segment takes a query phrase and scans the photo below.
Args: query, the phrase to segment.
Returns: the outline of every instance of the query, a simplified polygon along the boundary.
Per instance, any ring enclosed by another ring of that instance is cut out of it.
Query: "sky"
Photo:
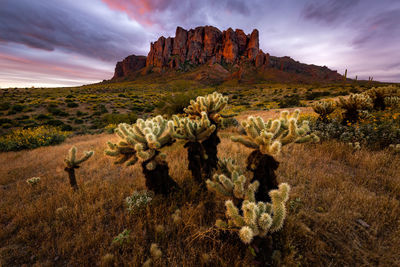
[[[0,0],[0,88],[15,87],[45,87],[74,86],[98,82],[112,77],[116,63],[129,55],[148,55],[150,43],[156,41],[161,35],[174,37],[177,25],[187,29],[210,24],[222,30],[239,28],[250,34],[254,28],[259,29],[260,41],[260,48],[266,53],[276,56],[287,56],[304,63],[325,66],[342,73],[348,68],[348,78],[354,78],[357,74],[359,79],[366,79],[370,76],[379,81],[400,82],[400,0],[208,0],[12,0]]]

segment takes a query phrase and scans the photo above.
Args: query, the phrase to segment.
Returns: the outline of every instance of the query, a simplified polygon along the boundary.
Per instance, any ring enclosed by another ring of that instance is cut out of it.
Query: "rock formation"
[[[230,28],[222,32],[218,29],[212,26],[202,26],[194,29],[186,30],[178,26],[174,37],[161,37],[156,41],[150,45],[150,51],[147,57],[132,55],[117,64],[113,79],[126,76],[131,73],[145,67],[149,70],[152,69],[157,72],[168,69],[187,70],[189,65],[191,67],[204,64],[223,64],[241,65],[246,62],[260,70],[276,69],[281,71],[303,75],[317,79],[321,79],[338,80],[342,78],[340,74],[325,67],[303,64],[288,57],[273,57],[259,49],[259,33],[257,29],[246,35],[241,29],[234,30]]]
[[[114,79],[127,76],[132,73],[146,66],[146,56],[141,56],[131,55],[127,57],[122,61],[118,62],[115,68],[115,73],[113,77],[113,79]]]

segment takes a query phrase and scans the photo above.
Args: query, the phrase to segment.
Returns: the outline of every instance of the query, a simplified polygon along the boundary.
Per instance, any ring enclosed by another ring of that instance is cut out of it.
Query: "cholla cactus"
[[[190,142],[200,142],[205,140],[215,131],[216,127],[215,125],[211,125],[210,121],[207,116],[207,112],[201,112],[201,118],[196,120],[187,118],[180,118],[173,114],[173,121],[169,121],[168,124],[172,137],[189,141]]]
[[[26,180],[26,181],[29,185],[34,186],[35,186],[39,183],[41,178],[39,177],[33,177]]]
[[[300,110],[296,110],[292,115],[287,111],[282,111],[279,119],[275,120],[269,120],[266,122],[260,117],[255,117],[251,116],[247,118],[247,120],[242,122],[242,126],[246,132],[246,136],[237,136],[231,137],[232,141],[241,143],[246,146],[251,148],[258,149],[263,154],[268,154],[272,155],[277,154],[280,152],[282,146],[292,143],[301,143],[320,140],[315,134],[307,134],[310,130],[308,121],[303,121],[302,125],[299,126],[297,122],[299,116]]]
[[[71,186],[74,190],[78,190],[78,187],[75,175],[75,169],[79,168],[80,166],[79,165],[84,162],[88,160],[94,153],[93,151],[85,151],[83,156],[79,159],[77,159],[76,152],[77,154],[77,149],[74,145],[69,151],[69,155],[65,158],[65,162],[66,166],[64,170],[68,173],[69,177],[69,181]]]
[[[336,107],[333,101],[318,101],[312,105],[313,111],[320,115],[318,119],[323,122],[327,122],[329,121],[328,116],[332,113],[333,113]]]
[[[221,161],[221,158],[218,162],[218,166],[222,173],[228,176],[231,176],[233,171],[235,171],[241,174],[240,169],[236,164],[236,162],[234,159],[230,158],[223,158]]]
[[[139,119],[135,124],[131,125],[124,123],[119,124],[116,132],[122,140],[117,144],[108,143],[110,150],[105,151],[106,155],[117,157],[119,157],[118,163],[122,163],[127,162],[127,165],[132,165],[136,163],[140,157],[143,161],[148,161],[145,167],[149,170],[154,170],[159,160],[163,161],[165,157],[164,154],[156,153],[157,150],[170,143],[171,143],[172,139],[168,131],[167,126],[168,121],[161,116],[145,120]]]
[[[174,224],[178,225],[180,224],[182,220],[181,216],[181,212],[180,209],[177,209],[171,216],[174,223]]]
[[[216,130],[216,126],[211,124],[207,116],[206,112],[201,112],[201,118],[197,119],[183,118],[173,115],[173,121],[169,121],[168,124],[171,134],[171,136],[177,139],[181,139],[186,141],[185,148],[188,148],[188,161],[189,159],[188,167],[191,172],[193,177],[199,184],[203,184],[202,175],[206,168],[207,162],[207,155],[203,146],[201,142],[209,138],[212,133]]]
[[[132,194],[132,195],[126,198],[125,201],[128,207],[128,211],[133,213],[138,211],[142,209],[148,205],[152,200],[154,196],[153,192],[144,190],[142,191],[137,191],[135,190]]]
[[[351,94],[348,98],[340,97],[337,103],[337,106],[345,110],[343,114],[343,123],[345,124],[348,122],[357,122],[359,119],[359,114],[360,110],[363,110],[372,108],[372,101],[370,97],[368,95],[364,94]]]
[[[391,86],[384,86],[386,87],[381,87],[373,88],[369,90],[367,90],[364,94],[368,95],[371,99],[372,100],[374,109],[379,110],[383,110],[389,105],[387,105],[385,100],[387,97],[398,96],[400,95],[400,91],[397,87]]]
[[[257,180],[250,184],[245,175],[240,175],[237,171],[233,170],[230,177],[228,177],[223,174],[215,174],[212,180],[207,180],[206,183],[209,190],[214,192],[220,196],[224,197],[235,198],[241,200],[246,200],[254,202],[255,200],[255,192],[257,192],[259,186],[259,182]]]
[[[213,124],[218,123],[221,117],[222,117],[220,113],[226,106],[228,102],[228,98],[219,93],[215,92],[206,96],[197,96],[196,101],[192,100],[190,101],[190,105],[184,109],[185,113],[186,113],[192,116],[197,116],[197,117],[201,116],[202,112],[206,112],[208,117],[212,120]]]
[[[389,145],[389,150],[396,154],[400,154],[400,144],[393,144]]]
[[[274,120],[270,119],[266,122],[260,117],[254,117],[250,116],[247,120],[241,123],[246,133],[246,136],[237,136],[231,137],[232,141],[241,143],[248,147],[255,149],[249,156],[247,160],[247,169],[252,171],[254,174],[253,180],[258,180],[260,183],[260,188],[256,196],[256,200],[266,200],[263,198],[268,197],[268,191],[272,189],[276,189],[278,185],[276,178],[275,171],[280,164],[272,157],[281,151],[281,147],[288,144],[293,143],[318,142],[319,138],[313,133],[309,134],[310,129],[308,121],[303,121],[302,125],[298,125],[298,121],[300,110],[296,110],[291,114],[287,111],[282,111],[279,119]]]
[[[390,97],[386,97],[384,98],[384,102],[386,107],[394,107],[392,108],[400,107],[400,97],[394,96]]]
[[[145,267],[150,267],[154,265],[154,263],[158,261],[162,256],[162,252],[159,248],[157,243],[152,243],[150,247],[150,253],[151,257],[146,260],[143,264],[142,266]]]
[[[220,126],[221,118],[227,117],[231,117],[231,115],[227,116],[220,114],[226,106],[228,102],[228,98],[219,93],[215,92],[206,96],[200,96],[196,98],[196,101],[192,100],[191,99],[190,104],[184,111],[191,117],[201,117],[203,112],[205,112],[210,121],[212,125]],[[210,178],[213,170],[217,168],[218,160],[217,154],[218,152],[217,147],[220,142],[220,140],[217,134],[217,129],[215,129],[211,135],[206,139],[202,143],[203,146],[207,155],[206,163],[204,166],[203,173],[205,174],[206,178]]]
[[[269,193],[272,203],[258,202],[253,202],[246,200],[242,203],[241,209],[241,213],[231,200],[225,201],[226,211],[225,215],[228,220],[227,221],[219,220],[216,221],[216,226],[220,228],[237,229],[239,228],[239,236],[242,241],[247,244],[251,243],[255,235],[256,236],[264,237],[268,233],[272,233],[278,231],[282,228],[284,220],[286,216],[286,209],[285,205],[289,196],[290,186],[285,183],[279,184],[279,189],[270,191]]]
[[[355,143],[349,142],[348,145],[350,147],[355,151],[361,150],[361,146],[359,142],[353,142]]]
[[[134,165],[140,158],[142,161],[143,172],[146,178],[146,186],[157,194],[167,194],[173,189],[178,186],[169,175],[168,172],[169,168],[165,160],[166,154],[159,152],[162,147],[172,144],[173,140],[168,129],[168,121],[161,116],[144,120],[139,118],[136,123],[131,125],[125,123],[119,124],[115,132],[122,140],[117,144],[107,142],[110,149],[105,151],[105,154],[111,156],[119,158],[116,163],[127,163],[127,165]]]

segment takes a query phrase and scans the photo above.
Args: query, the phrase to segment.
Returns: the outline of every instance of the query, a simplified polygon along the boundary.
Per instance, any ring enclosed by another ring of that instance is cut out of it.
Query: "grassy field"
[[[148,208],[136,214],[131,214],[126,210],[125,199],[136,189],[144,189],[144,177],[138,165],[127,167],[115,165],[103,153],[107,140],[117,141],[117,137],[109,134],[85,135],[68,138],[63,144],[51,147],[43,147],[27,151],[0,153],[0,266],[19,266],[24,264],[40,266],[141,266],[149,256],[149,248],[152,243],[158,243],[163,255],[156,265],[161,266],[249,266],[257,264],[255,254],[235,236],[220,232],[213,226],[216,218],[224,212],[223,203],[207,192],[199,193],[187,168],[188,160],[182,145],[178,143],[165,149],[171,175],[184,190],[166,199],[157,196]],[[292,145],[285,147],[278,159],[280,165],[277,171],[279,182],[288,182],[292,187],[288,208],[288,215],[282,230],[273,235],[273,260],[271,265],[286,266],[400,266],[400,162],[400,158],[387,150],[371,151],[363,149],[355,151],[345,144],[334,141],[328,141],[321,144]],[[80,191],[71,191],[64,168],[63,160],[72,144],[81,150],[93,150],[95,155],[76,172]],[[233,157],[243,169],[250,150],[229,140],[235,129],[229,128],[219,132],[222,141],[219,147],[219,157]],[[27,178],[41,176],[41,182],[34,187],[26,183]],[[253,115],[272,116],[276,111],[248,111]],[[171,216],[178,207],[182,213],[180,222],[175,223]],[[126,229],[130,231],[121,242],[113,242],[114,238]]]

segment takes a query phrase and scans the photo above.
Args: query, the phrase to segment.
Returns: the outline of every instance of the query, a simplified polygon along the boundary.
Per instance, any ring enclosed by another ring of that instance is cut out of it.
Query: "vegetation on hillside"
[[[4,197],[1,202],[0,229],[0,265],[38,264],[43,265],[97,265],[109,266],[128,265],[141,266],[187,265],[224,266],[272,265],[281,266],[330,264],[345,265],[395,265],[400,263],[398,254],[400,226],[399,176],[397,148],[400,135],[398,87],[389,89],[374,89],[334,100],[315,103],[313,107],[318,114],[283,111],[274,114],[257,111],[241,120],[241,125],[222,128],[222,118],[235,111],[235,107],[227,107],[228,97],[216,92],[193,100],[183,113],[171,117],[143,115],[144,119],[120,123],[115,130],[116,135],[78,136],[68,139],[66,144],[36,150],[0,154],[0,182]],[[384,106],[372,104],[375,100],[370,91],[385,91]],[[65,169],[60,158],[71,144],[75,145],[69,151]],[[77,147],[90,150],[77,160]],[[67,186],[64,170],[68,173],[73,191]],[[83,161],[87,161],[76,178],[75,171]],[[63,110],[52,112],[64,117]],[[122,168],[111,163],[125,163]],[[371,151],[366,147],[380,150]],[[330,139],[338,139],[345,144]]]

